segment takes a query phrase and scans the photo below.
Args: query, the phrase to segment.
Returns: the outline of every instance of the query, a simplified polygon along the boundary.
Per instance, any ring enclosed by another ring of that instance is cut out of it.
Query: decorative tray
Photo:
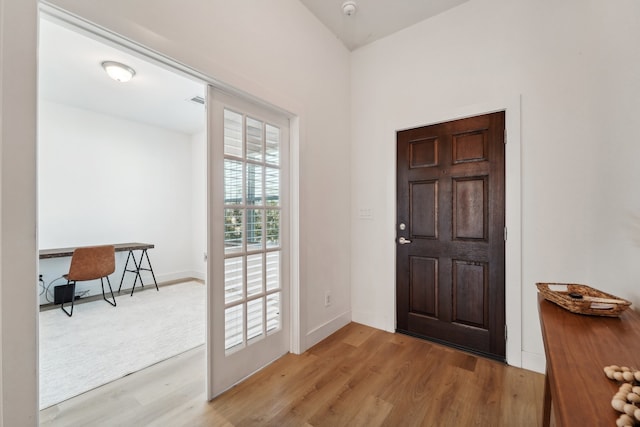
[[[588,286],[577,284],[553,283],[536,283],[538,290],[546,300],[553,302],[574,313],[589,315],[616,317],[618,316],[631,305],[631,302]]]

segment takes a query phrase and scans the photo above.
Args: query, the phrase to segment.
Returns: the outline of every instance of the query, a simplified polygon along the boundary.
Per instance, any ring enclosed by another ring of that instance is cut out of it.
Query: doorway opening
[[[38,169],[38,239],[40,249],[71,248],[90,245],[142,242],[151,246],[143,263],[140,252],[133,253],[146,268],[148,260],[152,271],[140,270],[140,276],[125,271],[128,251],[116,252],[116,270],[110,277],[118,306],[112,307],[102,302],[100,282],[78,282],[75,291],[75,311],[70,318],[54,304],[56,287],[67,282],[62,276],[69,270],[70,257],[50,258],[40,260],[40,409],[45,408],[205,343],[206,329],[207,173],[206,84],[165,65],[154,62],[73,24],[42,12],[40,21]],[[126,83],[110,80],[103,66],[104,61],[122,62],[135,70],[134,78]]]
[[[160,257],[158,242],[149,253],[156,277],[172,287],[181,286],[172,282],[194,277],[205,282],[205,316],[201,316],[205,330],[203,340],[207,357],[207,399],[260,368],[241,362],[257,353],[273,360],[291,347],[297,348],[300,340],[289,337],[289,322],[296,325],[298,317],[290,316],[288,286],[291,270],[298,271],[288,262],[293,256],[288,248],[297,240],[296,227],[289,224],[289,215],[297,201],[289,193],[289,129],[297,127],[297,121],[289,123],[289,114],[218,83],[211,78],[133,43],[96,28],[56,11],[47,18],[67,29],[75,30],[116,48],[116,61],[136,69],[134,80],[142,77],[149,64],[138,62],[142,59],[172,75],[179,74],[202,89],[203,96],[181,95],[179,100],[192,108],[206,106],[205,128],[189,154],[168,148],[170,160],[157,168],[163,150],[156,147],[164,142],[163,133],[182,133],[174,129],[146,133],[150,128],[166,126],[176,117],[164,116],[159,123],[142,123],[134,134],[143,140],[142,146],[127,142],[129,138],[119,135],[113,138],[103,137],[107,132],[91,132],[100,120],[90,117],[76,118],[77,111],[65,112],[46,125],[62,134],[73,125],[63,125],[66,114],[85,127],[89,136],[76,139],[74,148],[95,162],[89,173],[105,168],[108,173],[91,190],[103,192],[102,203],[109,197],[126,197],[125,202],[111,204],[123,210],[113,216],[128,226],[131,233],[163,221],[161,215],[169,211],[184,218],[188,206],[193,214],[190,232],[201,245],[190,251],[187,243],[173,245],[172,252],[187,253],[198,263],[206,264],[203,273],[197,268],[165,272],[159,271],[174,260]],[[127,180],[116,189],[109,185],[113,174],[124,174],[123,165],[139,174],[141,169],[157,181],[143,186],[145,176]],[[139,215],[152,192],[169,189],[175,192],[161,201],[165,203],[146,215]],[[113,242],[116,229],[97,225],[87,233]],[[191,220],[174,216],[159,229],[174,233]],[[118,121],[126,120],[130,129],[132,121],[113,113],[91,112],[104,115],[110,129],[119,128]],[[191,179],[190,193],[204,195],[195,202],[186,201],[184,187],[177,184]],[[131,295],[167,295],[166,289],[146,286],[144,291],[137,290]],[[44,299],[56,273],[45,273],[42,267]],[[151,98],[155,102],[142,110],[146,114],[161,102],[155,98],[162,92],[156,89]],[[94,202],[79,223],[93,213],[99,214],[100,204]],[[129,325],[128,330],[143,329],[148,318]],[[137,98],[115,105],[126,112]],[[78,169],[65,180],[72,182],[83,179]],[[42,101],[42,106],[57,110],[59,102]],[[192,165],[173,171],[177,163],[190,161]],[[58,157],[59,168],[75,165]],[[241,120],[228,120],[229,112],[241,115]],[[121,156],[113,156],[112,145],[119,147]],[[243,301],[238,305],[232,296],[241,293]],[[93,65],[102,64],[103,59],[93,56]],[[239,144],[229,152],[229,139]],[[178,304],[173,304],[170,311],[180,313]],[[170,107],[170,112],[175,116],[181,108]],[[239,249],[241,253],[227,252],[228,247]],[[229,371],[230,363],[243,369]],[[214,83],[219,87],[225,87],[225,93],[212,87]],[[242,166],[227,169],[234,161]],[[113,88],[101,100],[109,99]],[[91,290],[86,290],[85,297],[91,298]],[[299,314],[298,303],[292,312]],[[68,267],[58,267],[62,274]],[[41,348],[40,357],[47,356]],[[86,148],[93,142],[93,149]]]

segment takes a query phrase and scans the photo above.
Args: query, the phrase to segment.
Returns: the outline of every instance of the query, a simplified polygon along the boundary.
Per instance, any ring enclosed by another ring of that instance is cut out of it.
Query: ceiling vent
[[[205,104],[205,100],[203,97],[199,96],[195,96],[191,98],[188,101],[196,104],[203,105]]]

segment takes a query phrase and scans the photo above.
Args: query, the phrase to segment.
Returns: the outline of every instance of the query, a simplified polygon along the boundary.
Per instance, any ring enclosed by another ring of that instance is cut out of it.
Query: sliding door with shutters
[[[289,351],[289,322],[288,185],[289,123],[287,117],[211,88],[209,92],[209,204],[210,232],[209,247],[210,259],[208,274],[210,311],[208,325],[209,398],[213,398],[239,381]]]

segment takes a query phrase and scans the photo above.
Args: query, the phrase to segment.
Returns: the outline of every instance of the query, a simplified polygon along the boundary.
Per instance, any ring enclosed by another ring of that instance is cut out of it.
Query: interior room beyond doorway
[[[40,21],[38,127],[38,237],[40,249],[134,242],[145,242],[155,245],[148,252],[161,293],[170,292],[164,284],[198,280],[202,289],[206,266],[206,133],[203,84],[101,40],[43,14]],[[40,305],[44,307],[52,304],[55,287],[67,282],[61,277],[68,272],[70,257],[40,260]],[[125,63],[136,71],[133,79],[125,84],[108,78],[102,65],[105,60]],[[126,299],[139,299],[147,290],[139,294],[139,282],[133,297],[128,294],[134,281],[131,275],[123,281],[123,292],[115,296],[120,305],[110,308],[109,316],[117,316]],[[79,282],[76,288],[77,310],[84,298],[102,293],[99,283]],[[127,252],[116,254],[116,269],[110,279],[116,292],[123,272]],[[150,272],[142,271],[142,282],[155,290]],[[190,310],[188,305],[175,305],[174,310]],[[130,328],[145,328],[144,322],[132,324]],[[81,317],[83,310],[78,310],[72,317]],[[56,314],[67,317],[61,310],[52,310]],[[39,360],[50,357],[41,351]],[[149,314],[162,316],[161,311]],[[150,316],[146,322],[155,322]],[[94,303],[107,305],[101,300]]]

